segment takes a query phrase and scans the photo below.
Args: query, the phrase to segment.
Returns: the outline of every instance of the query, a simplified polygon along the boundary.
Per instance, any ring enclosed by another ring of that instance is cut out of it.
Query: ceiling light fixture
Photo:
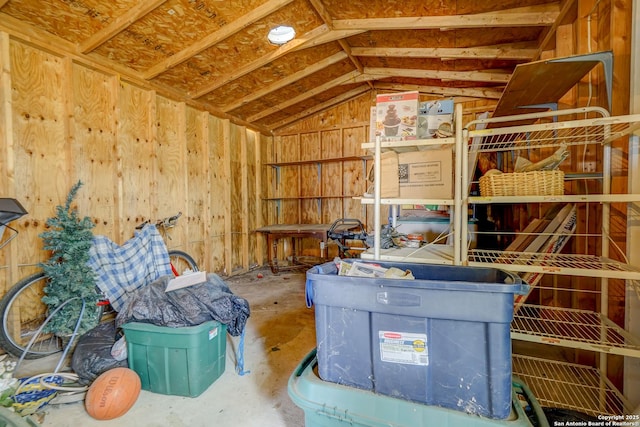
[[[268,35],[268,39],[272,44],[279,45],[283,45],[288,42],[292,40],[296,34],[294,28],[290,26],[281,25],[270,30]]]

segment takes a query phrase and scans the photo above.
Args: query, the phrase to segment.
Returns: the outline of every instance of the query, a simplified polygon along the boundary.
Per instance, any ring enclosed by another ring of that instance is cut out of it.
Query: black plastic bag
[[[83,385],[89,385],[101,374],[113,368],[120,367],[128,367],[127,359],[119,361],[112,357],[111,350],[118,337],[116,333],[115,321],[101,323],[97,326],[84,334],[79,338],[72,357],[71,366],[73,370],[78,376],[78,382]]]
[[[239,337],[250,314],[249,303],[244,299],[233,294],[225,282],[216,273],[209,273],[205,282],[176,290],[165,292],[168,283],[172,276],[162,276],[146,286],[137,290],[128,298],[116,319],[117,328],[128,322],[145,322],[160,326],[176,327],[195,326],[211,320],[217,321],[226,325],[228,334]]]

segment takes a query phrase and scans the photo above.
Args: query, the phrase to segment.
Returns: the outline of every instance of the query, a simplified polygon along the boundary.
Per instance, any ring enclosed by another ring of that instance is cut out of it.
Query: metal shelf
[[[373,158],[370,156],[346,156],[344,157],[329,158],[319,159],[301,160],[295,161],[271,162],[265,163],[264,166],[270,166],[275,168],[279,167],[288,166],[307,165],[327,163],[332,163],[350,161],[370,160]]]
[[[380,201],[380,205],[445,205],[449,206],[454,204],[454,199],[412,199],[390,198],[381,198]],[[367,205],[371,205],[375,204],[374,198],[370,197],[365,197],[359,196],[355,198],[360,200],[362,204]]]
[[[611,354],[618,354],[623,356],[640,357],[640,340],[618,326],[602,314],[584,310],[561,308],[525,304],[518,309],[511,324],[511,337],[518,340],[548,344],[600,352],[604,351]]]
[[[632,115],[609,117],[594,119],[574,120],[496,128],[468,130],[468,138],[481,138],[480,142],[474,144],[470,151],[487,152],[518,150],[527,150],[537,148],[557,147],[562,144],[569,146],[591,144],[607,144],[614,140],[627,135],[640,128],[640,114]],[[511,120],[528,115],[511,116]],[[493,119],[493,123],[499,123]]]
[[[571,203],[621,203],[636,202],[640,201],[640,194],[585,194],[583,195],[566,195],[544,196],[513,196],[469,197],[467,202],[475,204],[509,204],[532,203],[560,202]]]
[[[521,379],[527,384],[543,407],[550,407],[563,408],[575,410],[595,416],[602,415],[619,415],[632,413],[633,407],[607,378],[603,378],[597,369],[581,365],[514,354],[512,358],[513,366],[513,374]]]
[[[640,281],[640,271],[637,267],[608,258],[591,255],[543,253],[496,251],[492,250],[470,249],[468,253],[468,265],[498,267],[505,270],[517,272],[538,272],[542,273],[578,276],[585,276]],[[634,287],[639,285],[635,282]]]
[[[381,150],[392,150],[401,152],[412,151],[416,151],[422,148],[428,149],[430,147],[445,145],[453,145],[456,141],[454,136],[449,138],[437,138],[413,140],[393,141],[388,141],[380,142],[380,146]],[[375,142],[361,143],[361,149],[372,150],[375,148]]]
[[[452,245],[440,244],[428,244],[418,248],[398,248],[380,249],[380,256],[376,259],[381,261],[404,262],[432,264],[449,265],[454,265],[454,248]],[[362,259],[368,259],[375,260],[374,252],[371,248],[360,254]]]

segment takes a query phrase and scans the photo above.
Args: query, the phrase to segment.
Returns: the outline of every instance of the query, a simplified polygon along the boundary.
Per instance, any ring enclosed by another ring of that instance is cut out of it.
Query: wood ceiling
[[[100,65],[118,73],[125,79],[143,83],[184,100],[206,106],[209,111],[267,131],[274,131],[295,121],[369,91],[414,90],[441,96],[498,99],[516,65],[539,59],[542,51],[551,48],[557,25],[575,20],[575,1],[521,0],[480,1],[473,0],[76,0],[0,0],[0,28],[44,40],[78,60]],[[283,24],[294,26],[297,37],[281,47],[270,44],[266,37],[269,29]]]

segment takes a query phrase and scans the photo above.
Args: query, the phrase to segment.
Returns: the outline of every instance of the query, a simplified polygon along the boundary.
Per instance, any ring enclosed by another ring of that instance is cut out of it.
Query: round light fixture
[[[278,45],[282,45],[292,40],[296,35],[295,31],[293,27],[281,25],[270,30],[268,36],[268,40],[273,44]]]

